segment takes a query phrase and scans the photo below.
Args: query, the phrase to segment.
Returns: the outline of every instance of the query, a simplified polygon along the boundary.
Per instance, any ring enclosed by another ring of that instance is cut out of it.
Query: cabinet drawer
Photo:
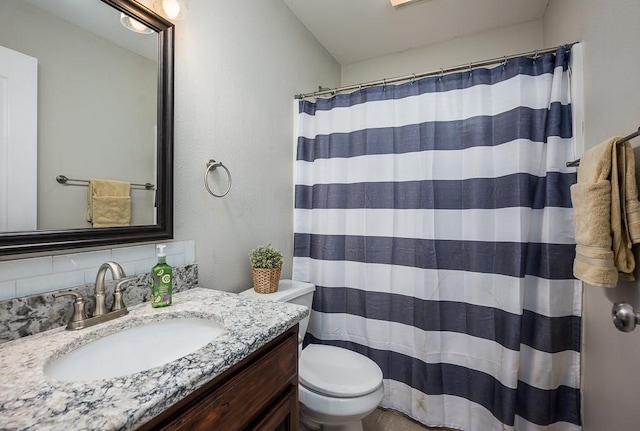
[[[297,388],[293,386],[284,392],[280,399],[271,407],[269,415],[261,418],[255,423],[249,428],[253,431],[279,431],[283,430],[290,431],[298,431],[299,422],[298,407],[298,399]]]
[[[216,429],[230,431],[244,429],[286,389],[294,385],[297,389],[297,337],[290,336],[277,346],[240,371],[237,375],[195,403],[187,410],[174,417],[172,423],[162,428],[168,430],[187,430],[191,431]]]

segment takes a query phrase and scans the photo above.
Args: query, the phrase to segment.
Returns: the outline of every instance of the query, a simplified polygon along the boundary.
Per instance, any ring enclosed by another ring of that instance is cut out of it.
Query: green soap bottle
[[[164,252],[166,245],[162,244],[157,245],[158,252],[157,254],[158,262],[152,269],[153,281],[151,299],[151,305],[155,308],[169,306],[172,302],[172,267],[166,263],[166,256]]]

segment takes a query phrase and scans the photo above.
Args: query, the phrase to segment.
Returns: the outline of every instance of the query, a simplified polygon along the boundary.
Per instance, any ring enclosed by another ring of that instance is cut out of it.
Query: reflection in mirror
[[[128,242],[171,237],[172,194],[172,93],[173,27],[169,22],[135,2],[120,0],[0,0],[0,114],[0,118],[9,118],[12,123],[0,122],[0,183],[6,186],[0,188],[0,254],[25,251]],[[133,227],[95,229],[89,218],[88,205],[91,201],[88,184],[89,179],[102,179],[128,182],[134,185],[116,193],[116,217],[126,221],[112,225]],[[57,182],[59,175],[82,181]],[[21,97],[13,97],[19,89]]]
[[[87,205],[87,184],[69,182],[64,186],[55,181],[56,175],[65,175],[71,178],[88,179],[92,178],[111,179],[137,183],[156,182],[155,149],[157,67],[157,33],[136,33],[121,25],[120,12],[100,1],[74,2],[73,8],[68,8],[69,3],[49,0],[3,0],[8,4],[2,14],[7,24],[0,26],[0,45],[32,58],[38,69],[37,81],[26,84],[37,86],[37,130],[37,155],[29,162],[37,166],[37,190],[24,190],[29,178],[15,183],[22,193],[12,193],[8,198],[18,200],[32,194],[37,197],[37,225],[31,229],[59,229],[92,227],[86,219]],[[151,225],[155,220],[154,192],[134,187],[131,191],[131,225]],[[24,224],[14,227],[8,225],[7,230],[23,230]],[[8,200],[7,207],[17,207],[21,204]],[[101,23],[88,29],[90,22]],[[84,3],[81,11],[74,5]]]

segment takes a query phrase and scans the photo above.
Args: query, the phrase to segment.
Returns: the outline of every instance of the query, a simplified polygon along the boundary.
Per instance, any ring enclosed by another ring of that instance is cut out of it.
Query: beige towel
[[[640,241],[640,207],[635,176],[635,162],[630,144],[626,142],[618,145],[617,141],[621,138],[617,137],[601,143],[588,151],[581,157],[577,183],[570,188],[574,208],[576,248],[576,257],[574,263],[574,276],[592,285],[604,287],[615,287],[619,279],[634,280],[635,261],[631,248],[632,243]]]
[[[633,151],[630,143],[626,142],[618,146],[624,148],[624,154],[626,167],[625,184],[624,182],[625,191],[624,195],[625,199],[627,230],[631,242],[635,244],[640,242],[640,202],[638,199],[638,188],[636,179],[635,160]]]
[[[91,179],[89,183],[88,192],[87,221],[92,222],[92,227],[106,227],[129,226],[131,219],[131,210],[130,183],[121,181],[98,179]]]

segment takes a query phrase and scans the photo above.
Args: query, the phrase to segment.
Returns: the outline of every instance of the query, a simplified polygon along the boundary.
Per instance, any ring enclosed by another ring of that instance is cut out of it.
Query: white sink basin
[[[68,381],[84,381],[106,379],[123,376],[157,367],[192,353],[208,344],[213,340],[226,332],[221,324],[211,320],[198,318],[183,318],[153,322],[130,328],[98,339],[76,349],[47,364],[44,369],[46,375],[57,380]]]

